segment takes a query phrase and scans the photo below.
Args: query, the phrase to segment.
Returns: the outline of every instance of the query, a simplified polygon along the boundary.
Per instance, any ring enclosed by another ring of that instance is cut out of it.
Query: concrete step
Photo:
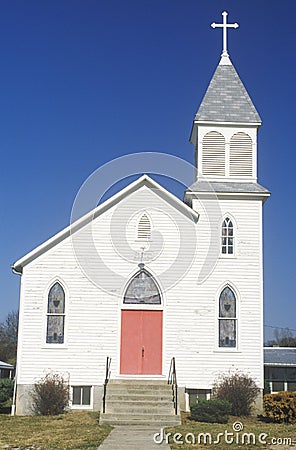
[[[120,402],[110,402],[110,401],[106,403],[106,413],[127,413],[156,414],[174,414],[173,402],[167,403],[168,402],[160,403],[152,402],[148,403],[144,402],[134,402],[130,401]]]
[[[165,392],[167,391],[171,391],[171,386],[166,384],[162,385],[152,384],[134,384],[136,385],[130,384],[114,384],[108,383],[107,388],[108,390],[117,391],[128,391],[132,390],[136,392],[147,391],[145,392],[156,391],[154,392],[161,391]]]
[[[139,395],[135,394],[131,394],[121,393],[117,394],[113,392],[108,392],[107,390],[106,401],[116,401],[114,400],[123,401],[135,401],[133,402],[141,401],[139,402],[143,401],[150,402],[148,401],[165,402],[170,402],[172,399],[172,393],[164,394],[165,393],[151,394],[152,395],[146,394]]]
[[[110,380],[107,387],[106,404],[106,412],[100,414],[100,423],[107,423],[111,425],[143,425],[172,426],[180,424],[180,416],[175,414],[171,386],[167,384],[166,380]]]
[[[100,424],[121,425],[138,425],[161,426],[161,427],[168,426],[173,426],[181,424],[180,416],[169,414],[126,414],[122,413],[112,414],[105,413],[100,415]]]
[[[152,385],[167,385],[168,387],[168,383],[166,378],[158,379],[148,379],[139,378],[135,379],[110,379],[108,384],[111,385],[117,385],[121,384],[122,385],[126,384],[139,385],[145,385],[143,384]]]

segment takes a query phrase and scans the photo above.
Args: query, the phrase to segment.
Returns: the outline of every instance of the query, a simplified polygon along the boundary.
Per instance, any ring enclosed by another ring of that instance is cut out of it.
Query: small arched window
[[[149,240],[151,236],[151,222],[147,214],[145,212],[141,217],[138,223],[137,236],[138,239],[143,240]]]
[[[252,145],[252,141],[251,137],[247,134],[242,132],[238,132],[231,137],[230,142],[229,168],[229,176],[244,177],[248,177],[252,176],[253,170],[252,166],[253,164]]]
[[[225,177],[225,140],[224,136],[220,133],[215,131],[211,131],[206,134],[203,138],[202,145],[202,172],[204,176],[220,176]]]
[[[65,295],[64,290],[60,283],[56,282],[50,289],[48,294],[47,313],[47,326],[46,343],[53,344],[60,344],[64,343],[64,332],[65,310]]]
[[[160,294],[159,289],[151,274],[150,274],[145,270],[140,270],[130,281],[126,290],[123,303],[126,304],[161,304],[161,298]]]
[[[224,255],[233,255],[234,253],[234,230],[233,221],[228,217],[226,217],[223,222],[222,224],[221,237],[221,253]]]
[[[237,341],[237,311],[236,298],[234,293],[232,289],[227,286],[222,291],[219,298],[219,347],[236,347]]]

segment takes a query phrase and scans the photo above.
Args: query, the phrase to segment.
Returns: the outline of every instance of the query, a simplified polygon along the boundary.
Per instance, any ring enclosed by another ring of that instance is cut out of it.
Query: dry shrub
[[[215,382],[212,391],[213,397],[219,399],[228,401],[232,405],[231,412],[232,415],[241,416],[246,416],[250,415],[252,406],[256,399],[260,391],[255,382],[248,374],[237,372],[233,374],[222,375],[222,376],[219,380]]]
[[[33,392],[32,393],[33,403],[32,407],[35,414],[40,415],[58,415],[64,413],[69,404],[69,386],[61,375],[56,373],[49,373],[43,378],[34,384]]]

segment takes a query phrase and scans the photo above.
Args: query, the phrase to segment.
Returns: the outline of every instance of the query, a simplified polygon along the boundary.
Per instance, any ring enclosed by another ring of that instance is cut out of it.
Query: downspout
[[[13,395],[13,399],[11,409],[11,416],[14,416],[15,414],[16,406],[16,402],[17,384],[17,365],[16,363],[15,371],[14,382]],[[18,271],[12,265],[12,271],[13,273],[18,275],[22,275],[22,272]]]

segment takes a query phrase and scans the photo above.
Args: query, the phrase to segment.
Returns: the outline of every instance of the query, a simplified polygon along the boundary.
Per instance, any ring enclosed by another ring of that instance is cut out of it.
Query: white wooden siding
[[[163,374],[167,375],[171,357],[175,356],[179,385],[198,388],[210,388],[214,380],[219,373],[237,369],[251,374],[262,387],[262,323],[261,218],[261,202],[249,200],[220,200],[221,215],[230,214],[235,218],[237,228],[235,258],[219,258],[213,271],[202,284],[198,284],[198,274],[206,257],[211,237],[206,213],[195,199],[194,206],[201,215],[198,224],[188,226],[195,226],[198,246],[192,265],[179,281],[163,292],[164,308],[164,355]],[[126,246],[120,247],[121,239],[111,241],[110,229],[116,206],[96,219],[91,226],[96,249],[109,270],[104,280],[104,286],[109,286],[109,291],[94,284],[81,269],[74,254],[70,237],[24,268],[21,290],[21,335],[19,347],[18,384],[31,384],[49,370],[59,371],[70,377],[71,384],[87,385],[103,384],[106,356],[112,357],[112,377],[118,377],[120,349],[120,311],[124,289],[129,278],[137,269],[139,253],[136,241],[129,255],[134,255],[132,260],[121,258],[120,253]],[[178,226],[180,212],[144,189],[140,194],[145,196],[145,207],[158,233],[156,237],[162,236],[161,247],[145,262],[146,266],[156,277],[162,287],[162,275],[171,267],[173,279],[178,279],[181,269],[172,263],[178,258],[178,246],[181,238]],[[220,288],[227,282],[234,286],[239,294],[238,339],[238,349],[218,349],[217,300]],[[66,289],[65,345],[45,344],[47,290],[51,282],[57,278],[61,280]],[[123,219],[128,229],[124,231],[128,242],[134,234],[141,206],[138,195],[134,194],[129,197]],[[96,270],[97,262],[94,254],[89,254],[89,266]],[[205,209],[211,208],[210,199],[204,202]],[[184,240],[189,249],[194,243]],[[81,232],[82,243],[88,235]],[[112,275],[112,271],[121,275],[118,279]],[[221,234],[217,222],[217,237]]]

